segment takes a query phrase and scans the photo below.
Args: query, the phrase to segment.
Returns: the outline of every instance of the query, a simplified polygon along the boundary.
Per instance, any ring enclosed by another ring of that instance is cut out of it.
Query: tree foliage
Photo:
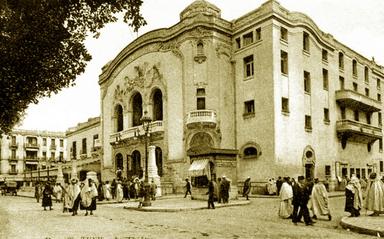
[[[58,92],[63,88],[73,86],[78,75],[84,72],[87,62],[91,60],[91,56],[85,48],[84,41],[88,34],[98,37],[99,31],[105,24],[117,21],[117,14],[124,11],[124,21],[136,31],[146,23],[141,14],[142,0],[14,0],[0,0],[0,132],[8,133],[21,119],[30,103],[37,103],[39,99]]]

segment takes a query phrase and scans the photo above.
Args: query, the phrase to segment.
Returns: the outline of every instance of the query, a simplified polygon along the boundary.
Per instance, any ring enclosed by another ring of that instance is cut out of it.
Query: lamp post
[[[145,189],[144,200],[142,204],[143,207],[147,206],[151,206],[150,195],[150,187],[148,175],[148,146],[149,134],[149,130],[150,124],[152,120],[149,116],[146,115],[147,113],[145,110],[144,115],[140,120],[143,126],[143,128],[145,132],[144,138],[145,142],[145,170],[144,187]]]

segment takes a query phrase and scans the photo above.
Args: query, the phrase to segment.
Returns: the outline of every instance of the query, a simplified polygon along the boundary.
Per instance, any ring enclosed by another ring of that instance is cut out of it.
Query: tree
[[[117,21],[117,14],[124,12],[124,21],[136,31],[146,23],[140,12],[143,0],[15,0],[0,0],[0,133],[8,133],[22,118],[27,108],[30,103],[37,103],[40,98],[49,96],[53,93],[57,93],[63,88],[73,86],[78,75],[84,72],[87,63],[92,59],[84,44],[85,38],[91,33],[94,37],[98,37],[99,31],[105,24]]]

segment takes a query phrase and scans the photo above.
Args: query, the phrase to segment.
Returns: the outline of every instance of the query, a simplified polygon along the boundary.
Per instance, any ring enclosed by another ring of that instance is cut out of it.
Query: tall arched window
[[[132,112],[133,110],[132,119],[132,126],[136,126],[141,125],[141,122],[140,122],[142,115],[142,98],[140,93],[136,93],[133,97],[132,102]]]
[[[156,164],[158,172],[158,174],[161,178],[163,175],[163,166],[162,151],[160,147],[156,147],[155,151],[156,159]]]
[[[132,152],[132,160],[131,164],[132,166],[131,170],[133,174],[141,178],[142,176],[142,171],[140,163],[141,159],[141,156],[139,151],[136,150]]]
[[[152,101],[153,107],[153,119],[154,121],[159,120],[163,120],[163,106],[162,93],[158,88],[153,95]]]
[[[115,111],[114,115],[115,121],[115,131],[118,132],[123,130],[123,109],[121,105],[119,104],[115,106]]]

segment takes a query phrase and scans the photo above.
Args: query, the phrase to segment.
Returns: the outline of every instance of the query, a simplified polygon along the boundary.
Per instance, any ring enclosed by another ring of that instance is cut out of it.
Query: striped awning
[[[208,177],[209,171],[209,170],[207,166],[209,161],[208,159],[196,159],[198,160],[194,160],[190,166],[188,171],[191,176],[198,176],[207,175]]]

